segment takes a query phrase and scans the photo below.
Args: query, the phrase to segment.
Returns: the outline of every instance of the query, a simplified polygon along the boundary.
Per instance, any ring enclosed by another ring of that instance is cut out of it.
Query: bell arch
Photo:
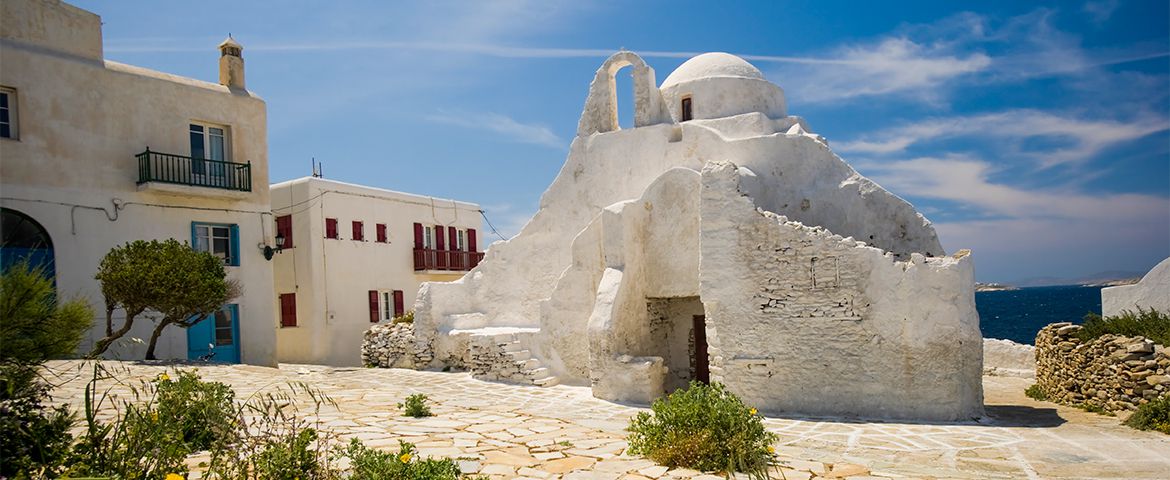
[[[618,118],[616,82],[615,77],[618,71],[626,67],[633,67],[634,123],[636,127],[674,122],[657,87],[653,69],[647,65],[641,57],[630,51],[620,51],[609,57],[595,73],[578,127],[578,136],[585,136],[595,133],[604,133],[620,129]]]

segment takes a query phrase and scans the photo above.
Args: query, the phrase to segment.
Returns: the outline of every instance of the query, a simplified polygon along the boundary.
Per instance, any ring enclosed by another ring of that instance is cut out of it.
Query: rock
[[[1152,386],[1155,386],[1163,384],[1170,383],[1170,376],[1162,375],[1151,375],[1145,379],[1148,384]]]
[[[1061,327],[1057,329],[1056,333],[1061,336],[1065,336],[1070,335],[1074,332],[1081,330],[1083,327],[1076,325],[1066,325],[1068,326]]]

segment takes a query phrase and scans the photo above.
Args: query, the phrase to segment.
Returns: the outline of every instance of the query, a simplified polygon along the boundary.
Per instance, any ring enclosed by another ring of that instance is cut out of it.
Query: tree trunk
[[[125,321],[123,325],[120,329],[109,334],[105,337],[96,342],[94,346],[86,356],[89,360],[96,358],[105,352],[113,342],[117,340],[129,332],[136,317],[143,312],[141,310],[134,312],[127,312]],[[110,313],[109,321],[112,323],[112,313]]]
[[[155,328],[152,333],[150,338],[145,356],[145,360],[156,360],[155,353],[155,349],[157,342],[157,340],[160,336],[164,328],[174,322],[165,316]]]
[[[106,336],[109,337],[113,335],[113,314],[116,308],[112,306],[107,306],[106,311]]]

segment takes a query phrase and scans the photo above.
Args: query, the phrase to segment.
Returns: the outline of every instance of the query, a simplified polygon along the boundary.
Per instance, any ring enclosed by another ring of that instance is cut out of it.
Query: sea
[[[1014,290],[975,292],[975,300],[980,319],[980,326],[983,338],[1007,339],[1024,344],[1033,344],[1038,330],[1051,323],[1063,322],[1082,323],[1084,315],[1091,313],[1101,314],[1100,286],[1070,285],[1021,288]]]

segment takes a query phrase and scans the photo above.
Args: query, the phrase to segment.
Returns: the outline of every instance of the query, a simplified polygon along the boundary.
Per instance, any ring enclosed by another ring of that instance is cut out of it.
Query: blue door
[[[225,363],[240,363],[239,344],[239,310],[237,304],[230,304],[225,306],[220,310],[187,329],[188,360],[207,360]]]

